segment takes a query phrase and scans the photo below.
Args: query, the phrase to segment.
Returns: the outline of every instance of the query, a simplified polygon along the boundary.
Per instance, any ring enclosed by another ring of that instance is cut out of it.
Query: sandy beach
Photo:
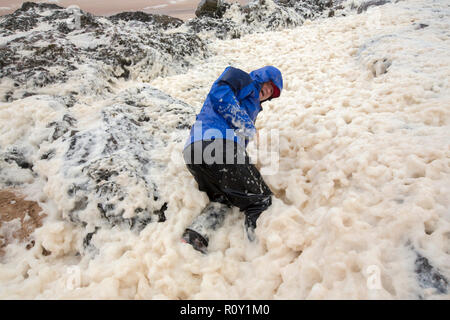
[[[65,7],[72,5],[77,5],[83,10],[96,15],[110,15],[126,11],[143,11],[148,13],[165,14],[185,20],[195,17],[195,10],[200,0],[173,0],[169,1],[159,0],[130,0],[125,2],[116,0],[109,1],[101,0],[94,0],[90,1],[84,0],[57,0],[53,1],[33,1],[36,2],[42,2],[53,3]],[[20,0],[2,0],[0,3],[0,15],[10,14],[19,8],[24,1]],[[244,4],[250,2],[247,0],[239,0],[240,4]],[[236,1],[227,1],[231,3]]]

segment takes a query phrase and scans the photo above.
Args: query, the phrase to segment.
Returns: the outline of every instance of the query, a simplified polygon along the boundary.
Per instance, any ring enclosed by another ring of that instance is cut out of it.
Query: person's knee
[[[265,196],[259,199],[259,200],[248,207],[246,208],[245,213],[248,218],[254,221],[256,221],[262,212],[268,209],[271,205],[272,204],[272,200],[271,196]]]
[[[271,195],[267,195],[263,197],[261,203],[261,208],[263,208],[262,212],[263,211],[264,211],[272,205],[272,197]]]

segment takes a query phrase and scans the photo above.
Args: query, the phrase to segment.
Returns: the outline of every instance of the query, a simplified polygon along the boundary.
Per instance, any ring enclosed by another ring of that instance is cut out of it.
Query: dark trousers
[[[271,197],[272,193],[255,166],[250,163],[250,159],[244,147],[234,141],[222,139],[215,140],[204,140],[195,142],[186,148],[183,152],[184,158],[188,169],[194,177],[198,184],[200,191],[206,192],[211,202],[218,202],[230,206],[235,206],[245,213],[246,217],[246,223],[250,226],[256,228],[256,221],[262,212],[268,208],[272,203]]]

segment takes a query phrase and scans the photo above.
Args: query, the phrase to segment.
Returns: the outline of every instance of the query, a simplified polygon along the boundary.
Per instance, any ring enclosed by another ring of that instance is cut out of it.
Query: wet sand
[[[4,249],[9,243],[15,239],[25,243],[27,249],[28,249],[34,246],[34,241],[28,238],[35,229],[42,226],[42,219],[46,216],[42,211],[37,202],[25,200],[24,196],[13,190],[0,190],[0,259],[5,253]],[[9,227],[1,228],[3,225],[10,223]]]
[[[72,5],[77,5],[83,10],[96,15],[110,15],[126,11],[143,11],[148,13],[161,14],[165,14],[185,20],[195,17],[195,11],[200,0],[173,0],[169,1],[159,0],[130,0],[126,1],[112,0],[108,1],[104,0],[57,0],[53,1],[33,1],[36,2],[42,2],[53,3],[65,7]],[[20,0],[2,0],[0,3],[0,15],[3,15],[11,13],[20,8],[24,1]],[[245,4],[249,2],[248,0],[239,0],[240,4]],[[229,0],[228,2],[237,2],[235,1]]]

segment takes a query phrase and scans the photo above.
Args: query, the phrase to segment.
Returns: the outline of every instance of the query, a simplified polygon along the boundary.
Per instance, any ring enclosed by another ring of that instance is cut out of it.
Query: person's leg
[[[246,153],[245,148],[236,143],[233,145],[235,158],[234,163],[226,164],[223,174],[221,175],[220,184],[221,191],[226,195],[228,200],[232,205],[236,206],[245,213],[245,223],[249,240],[254,240],[254,234],[253,232],[256,227],[256,222],[262,212],[266,210],[272,203],[272,193],[270,189],[264,181],[259,171],[254,165],[250,163],[250,159]]]
[[[273,194],[265,183],[260,174],[254,165],[249,164],[247,165],[238,165],[231,167],[229,171],[225,176],[223,180],[224,186],[224,191],[231,203],[245,213],[245,225],[248,232],[248,236],[250,240],[254,240],[253,232],[256,227],[256,222],[262,212],[266,210],[272,203],[271,195]]]
[[[222,163],[214,163],[210,164],[202,163],[194,163],[194,152],[202,152],[202,160],[203,158],[203,149],[213,142],[200,142],[195,145],[189,150],[185,149],[185,159],[188,169],[193,175],[199,186],[200,190],[206,192],[211,202],[193,222],[187,229],[185,233],[185,240],[190,243],[206,243],[207,247],[211,229],[215,230],[222,224],[228,208],[232,205],[239,207],[240,210],[245,212],[245,224],[249,240],[254,240],[254,234],[253,232],[256,227],[256,222],[262,212],[268,208],[271,204],[271,197],[272,193],[255,166],[251,163],[244,147],[234,142],[224,140],[215,142],[218,148],[222,144]],[[218,202],[221,203],[223,209],[213,204]],[[194,235],[194,238],[189,230],[194,231],[199,230]],[[201,235],[201,241],[198,241],[198,235]],[[196,249],[201,251],[206,248]],[[203,225],[207,228],[199,227]]]
[[[207,249],[211,237],[215,230],[222,226],[226,215],[231,209],[229,205],[217,202],[210,202],[202,211],[191,223],[186,229],[181,238],[186,242],[189,243],[197,250],[206,253],[206,247]]]
[[[211,202],[217,202],[229,205],[230,204],[220,187],[220,180],[224,166],[222,163],[216,163],[206,164],[203,158],[203,151],[214,142],[215,146],[221,145],[221,141],[218,144],[216,140],[208,140],[204,141],[198,141],[192,144],[183,151],[184,160],[189,171],[193,176],[197,183],[200,191],[206,192]]]
[[[245,225],[248,231],[248,236],[250,240],[254,239],[253,231],[256,227],[256,222],[262,212],[266,210],[272,203],[272,193],[270,189],[264,181],[258,169],[251,163],[245,148],[237,143],[230,140],[215,141],[217,148],[222,147],[222,164],[214,163],[210,165],[204,164],[188,166],[199,185],[199,189],[207,193],[211,201],[216,201],[238,207],[240,210],[245,212]],[[202,152],[212,142],[206,142],[201,148],[197,147],[197,152]]]
[[[200,191],[206,192],[210,200],[210,202],[186,229],[182,237],[185,242],[189,243],[197,250],[205,253],[212,233],[223,224],[226,214],[230,209],[231,205],[223,193],[220,188],[220,183],[221,169],[223,165],[219,163],[206,164],[203,160],[203,150],[214,141],[200,141],[191,145],[190,148],[185,149],[184,154],[185,161],[188,169],[193,176],[197,183]]]
[[[230,207],[221,203],[215,202],[210,202],[202,211],[192,222],[188,227],[187,230],[195,231],[198,234],[202,236],[205,241],[204,242],[207,246],[211,237],[215,230],[222,226],[226,215],[231,209]]]

